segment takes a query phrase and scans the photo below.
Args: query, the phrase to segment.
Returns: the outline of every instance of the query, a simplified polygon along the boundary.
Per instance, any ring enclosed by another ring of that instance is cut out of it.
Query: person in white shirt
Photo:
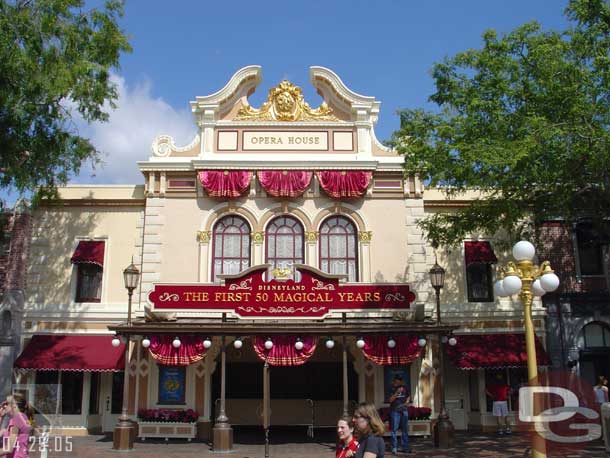
[[[597,404],[601,407],[601,403],[602,404],[609,401],[608,390],[608,379],[604,376],[598,376],[598,384],[594,386],[594,391]]]

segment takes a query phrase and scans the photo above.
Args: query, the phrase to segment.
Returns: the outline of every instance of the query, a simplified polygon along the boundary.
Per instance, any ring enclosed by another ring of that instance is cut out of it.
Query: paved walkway
[[[170,457],[183,458],[205,458],[223,456],[234,458],[264,458],[264,446],[262,442],[262,432],[241,432],[237,431],[235,437],[234,451],[224,454],[213,453],[208,443],[172,440],[167,443],[163,441],[153,441],[137,442],[132,452],[113,452],[111,439],[103,436],[76,437],[72,439],[72,451],[67,451],[65,438],[51,438],[50,443],[51,449],[48,458],[107,458],[121,456],[127,456],[131,458],[166,458]],[[522,434],[515,434],[509,437],[498,437],[492,434],[458,433],[456,437],[456,448],[448,450],[433,449],[431,439],[415,438],[410,441],[414,452],[409,455],[399,454],[398,458],[530,458],[529,437]],[[334,441],[332,432],[320,435],[315,439],[309,439],[302,434],[286,433],[275,433],[270,448],[270,458],[334,458]],[[602,443],[597,441],[580,450],[572,452],[552,452],[548,454],[549,458],[608,458]],[[39,452],[30,452],[30,458],[39,458]],[[393,458],[388,450],[386,457]]]

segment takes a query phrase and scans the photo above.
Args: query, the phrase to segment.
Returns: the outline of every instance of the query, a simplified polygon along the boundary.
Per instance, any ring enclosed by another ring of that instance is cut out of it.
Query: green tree
[[[460,243],[469,233],[506,234],[508,239],[524,236],[534,236],[542,221],[559,217],[571,222],[583,217],[592,219],[598,228],[604,228],[604,219],[610,216],[610,4],[603,0],[571,0],[565,12],[571,26],[566,31],[544,31],[537,22],[528,23],[501,37],[491,29],[483,33],[483,48],[464,51],[435,65],[432,72],[437,90],[429,99],[439,106],[436,112],[413,109],[401,111],[401,129],[393,134],[392,142],[405,157],[405,169],[410,173],[418,173],[433,186],[441,186],[451,199],[468,190],[480,190],[482,196],[458,211],[431,215],[419,222],[430,241],[449,246]]]
[[[99,153],[89,140],[80,135],[73,119],[76,112],[87,122],[108,120],[104,106],[112,107],[117,95],[116,86],[110,81],[110,69],[118,67],[120,53],[131,51],[127,38],[117,23],[123,12],[123,1],[107,0],[102,8],[85,10],[84,0],[0,0],[0,189],[11,189],[20,192],[42,190],[42,194],[51,194],[57,185],[66,183],[70,176],[77,173],[86,161],[99,162]]]

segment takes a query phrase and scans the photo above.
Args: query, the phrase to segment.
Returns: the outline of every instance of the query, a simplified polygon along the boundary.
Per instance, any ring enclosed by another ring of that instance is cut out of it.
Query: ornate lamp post
[[[445,400],[444,385],[443,381],[444,377],[444,344],[443,339],[439,334],[439,365],[440,369],[438,379],[440,387],[440,411],[434,429],[434,440],[435,446],[442,448],[451,448],[454,444],[454,427],[446,411]],[[440,290],[444,287],[445,271],[436,261],[434,266],[429,271],[431,284],[435,291],[436,295],[436,323],[439,327],[441,324],[440,299]]]
[[[123,395],[122,412],[115,427],[113,437],[113,448],[116,450],[132,450],[135,438],[135,424],[129,419],[128,412],[129,380],[129,376],[128,372],[129,366],[129,352],[130,340],[128,335],[125,347],[125,365]],[[131,327],[131,312],[133,291],[137,288],[139,280],[140,272],[132,262],[123,272],[125,286],[128,292],[128,306],[127,325]]]
[[[502,297],[518,294],[524,306],[524,319],[527,357],[528,377],[530,384],[535,383],[538,373],[534,329],[531,310],[534,296],[541,296],[546,293],[556,290],[559,285],[559,279],[552,269],[548,261],[544,261],[538,266],[533,263],[535,248],[529,241],[519,241],[514,246],[512,252],[516,262],[508,262],[504,274],[504,278],[497,281],[494,287],[497,296]],[[546,457],[544,441],[540,436],[534,435],[532,446],[532,458],[542,458]]]

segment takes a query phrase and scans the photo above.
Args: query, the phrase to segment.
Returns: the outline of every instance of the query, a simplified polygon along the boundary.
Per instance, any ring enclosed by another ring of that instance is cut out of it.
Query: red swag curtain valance
[[[264,344],[267,339],[263,337],[257,336],[254,339],[254,349],[259,358],[264,361],[267,360],[270,366],[295,366],[304,364],[315,352],[316,344],[316,338],[309,336],[300,336],[303,343],[303,350],[298,350],[294,347],[298,336],[272,336],[273,347],[269,350],[266,349]]]
[[[366,191],[369,185],[372,176],[372,172],[360,171],[321,171],[317,173],[320,184],[327,194],[334,198],[350,198],[361,197]]]
[[[269,195],[276,197],[297,197],[303,194],[309,185],[313,174],[312,172],[302,171],[258,171],[257,176],[262,186]]]
[[[389,348],[387,344],[388,340],[388,336],[369,336],[365,338],[365,346],[362,350],[365,357],[376,364],[381,365],[402,365],[411,363],[419,357],[423,348],[418,345],[418,336],[403,335],[392,338],[397,342],[395,348]]]
[[[203,359],[207,351],[203,345],[203,339],[199,336],[180,336],[181,345],[176,349],[172,343],[176,336],[164,335],[161,336],[151,336],[149,351],[152,356],[160,365],[177,366],[187,366]]]
[[[252,175],[252,173],[247,171],[201,171],[197,174],[203,187],[209,195],[213,197],[234,198],[241,196],[249,186]]]

